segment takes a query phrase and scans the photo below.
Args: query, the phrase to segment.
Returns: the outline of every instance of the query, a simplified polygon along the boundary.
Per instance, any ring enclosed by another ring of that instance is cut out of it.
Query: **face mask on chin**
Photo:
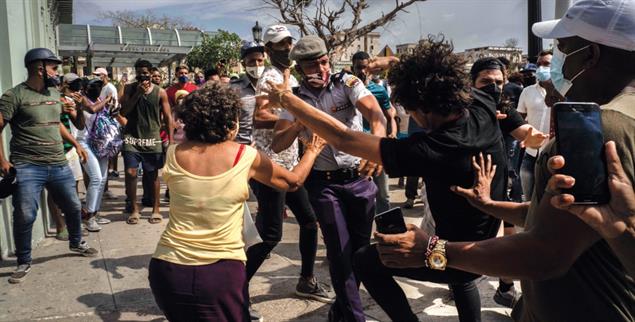
[[[188,76],[181,76],[178,78],[179,82],[183,84],[188,82],[189,78]]]
[[[502,91],[501,90],[495,83],[491,83],[487,85],[480,88],[479,89],[484,92],[490,95],[496,103],[497,104],[499,104],[501,100]]]
[[[567,57],[570,56],[587,48],[591,45],[587,45],[568,54],[566,54],[560,51],[557,46],[554,46],[553,53],[550,70],[551,79],[555,89],[565,98],[570,89],[573,85],[573,81],[585,71],[585,69],[583,69],[579,72],[570,80],[566,79],[563,73],[563,68]]]
[[[265,67],[263,66],[247,66],[246,69],[246,73],[247,71],[248,75],[255,79],[260,79],[263,73],[264,73]]]
[[[328,72],[322,72],[311,74],[304,74],[304,78],[305,80],[309,85],[310,86],[314,88],[323,88],[327,86],[329,81],[330,75],[330,71],[326,71]]]

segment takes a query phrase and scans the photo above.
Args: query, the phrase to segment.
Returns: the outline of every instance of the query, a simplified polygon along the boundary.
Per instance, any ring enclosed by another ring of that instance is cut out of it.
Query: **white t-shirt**
[[[101,100],[105,99],[109,94],[112,96],[112,102],[114,107],[118,106],[118,92],[116,88],[112,83],[109,83],[102,87],[102,89],[99,98]]]
[[[550,124],[551,110],[545,103],[546,90],[537,83],[535,84],[524,88],[520,96],[517,111],[520,113],[527,114],[527,122],[541,132],[548,134],[550,129]],[[537,154],[537,149],[526,148],[527,153],[535,157]]]

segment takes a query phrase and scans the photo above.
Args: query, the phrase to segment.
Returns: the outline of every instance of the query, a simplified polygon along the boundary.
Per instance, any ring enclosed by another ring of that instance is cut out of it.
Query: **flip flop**
[[[136,213],[133,213],[127,218],[126,223],[131,225],[138,224],[138,222],[141,216],[140,215],[137,211]]]
[[[149,223],[153,224],[157,224],[162,222],[162,215],[159,213],[153,213],[149,219],[148,218]]]

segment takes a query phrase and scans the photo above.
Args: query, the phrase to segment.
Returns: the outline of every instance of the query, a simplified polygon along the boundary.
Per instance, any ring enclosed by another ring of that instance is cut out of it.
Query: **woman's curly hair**
[[[392,94],[396,102],[400,104],[407,110],[414,110],[418,109],[425,113],[432,112],[444,116],[460,111],[467,107],[471,102],[467,73],[465,69],[465,62],[460,56],[453,53],[453,45],[450,41],[446,41],[443,35],[436,36],[429,35],[427,39],[420,41],[413,53],[402,56],[401,61],[392,68],[388,76],[388,80],[393,89]]]
[[[240,98],[235,91],[228,86],[217,83],[211,83],[195,91],[184,97],[183,101],[175,109],[176,117],[184,123],[184,128],[185,134],[188,140],[214,144],[224,142],[229,138],[230,132],[236,129],[238,124],[238,118],[242,104]]]

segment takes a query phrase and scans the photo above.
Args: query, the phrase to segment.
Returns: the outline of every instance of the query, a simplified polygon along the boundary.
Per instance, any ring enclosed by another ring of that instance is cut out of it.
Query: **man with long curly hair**
[[[382,165],[390,176],[419,176],[424,178],[431,210],[436,223],[436,234],[445,240],[455,241],[470,240],[482,240],[494,237],[500,225],[500,221],[471,206],[465,199],[453,193],[449,188],[456,185],[467,186],[472,185],[473,173],[471,163],[472,157],[481,152],[491,155],[492,161],[498,165],[492,185],[492,199],[503,200],[505,192],[505,178],[504,173],[506,158],[495,108],[472,100],[464,60],[454,53],[452,44],[441,37],[430,37],[419,44],[412,54],[404,56],[391,70],[389,78],[395,100],[409,111],[415,121],[427,130],[404,139],[385,138],[351,130],[325,113],[313,108],[281,87],[275,87],[269,100],[277,100],[311,130],[324,138],[337,149]],[[381,257],[382,247],[395,247],[391,245],[370,245],[357,252],[353,265],[356,278],[361,281],[374,299],[394,321],[417,321],[404,293],[392,276],[451,284],[461,321],[480,321],[480,298],[475,281],[479,275],[453,269],[446,269],[443,259],[439,257],[426,268],[413,268],[399,269],[389,268],[390,258]],[[430,249],[429,254],[442,254],[435,248]],[[442,242],[428,244],[442,246]]]

